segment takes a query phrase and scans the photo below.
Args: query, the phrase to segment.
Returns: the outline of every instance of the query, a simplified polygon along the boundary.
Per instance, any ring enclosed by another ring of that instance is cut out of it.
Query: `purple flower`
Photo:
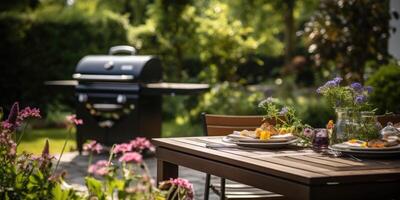
[[[48,157],[50,155],[49,148],[49,143],[47,139],[46,139],[44,148],[43,149],[42,153],[42,157]]]
[[[340,77],[337,77],[333,79],[334,83],[335,81],[337,85],[341,84],[339,83],[344,79]]]
[[[281,112],[280,110],[279,115],[286,115],[288,111],[288,109],[285,105],[285,107],[282,107]]]
[[[373,91],[373,87],[371,86],[367,86],[363,88],[365,89],[363,90],[367,91],[368,94],[372,92]]]
[[[9,129],[13,129],[17,126],[17,122],[19,111],[19,103],[17,102],[15,102],[11,108],[8,118],[5,122],[10,123],[8,124],[13,126],[9,126]]]
[[[121,162],[126,162],[141,163],[142,161],[142,155],[136,152],[128,152],[130,153],[126,153],[121,156],[119,160]]]
[[[321,94],[322,93],[324,88],[322,86],[320,87],[315,91],[319,94]]]
[[[359,92],[363,89],[363,88],[362,84],[358,83],[359,82],[355,82],[350,85],[350,86],[354,91]]]
[[[33,158],[33,160],[37,160],[39,163],[39,167],[41,170],[45,170],[46,168],[50,167],[51,163],[51,161],[54,157],[50,155],[49,147],[49,143],[47,139],[46,140],[45,145],[42,151],[42,153],[40,157]]]
[[[258,105],[258,107],[264,107],[266,104],[271,103],[275,100],[271,97],[268,97],[268,98],[261,101]]]
[[[331,81],[327,81],[324,86],[325,87],[329,87],[327,88],[331,87],[335,87],[339,85],[338,84],[336,81],[330,80]]]
[[[355,98],[355,102],[356,104],[360,104],[366,102],[367,99],[365,95],[357,95]]]

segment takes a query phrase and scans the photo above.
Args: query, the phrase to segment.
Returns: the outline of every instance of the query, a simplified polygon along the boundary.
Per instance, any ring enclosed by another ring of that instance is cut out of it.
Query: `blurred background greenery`
[[[291,0],[251,0],[198,0],[139,0],[135,1],[125,0],[112,1],[104,0],[22,0],[18,1],[1,1],[0,6],[0,57],[2,61],[0,71],[0,104],[7,110],[15,99],[26,105],[40,107],[45,114],[44,120],[35,123],[33,128],[39,129],[37,136],[54,138],[57,128],[62,127],[63,116],[74,111],[74,96],[67,93],[53,92],[42,83],[47,80],[70,79],[79,59],[88,54],[106,54],[110,46],[124,44],[132,45],[142,54],[160,55],[164,66],[164,82],[200,82],[212,84],[211,91],[199,96],[164,96],[163,115],[163,136],[201,135],[200,112],[226,114],[262,114],[257,108],[258,101],[269,96],[274,96],[295,106],[302,120],[315,127],[324,126],[328,120],[334,118],[334,112],[314,91],[323,81],[338,75],[344,77],[346,82],[359,81],[377,87],[371,98],[380,113],[391,112],[400,112],[400,73],[398,61],[393,60],[387,50],[387,41],[391,30],[388,20],[397,15],[389,12],[389,1],[350,0],[346,1]],[[25,142],[37,141],[27,137]]]

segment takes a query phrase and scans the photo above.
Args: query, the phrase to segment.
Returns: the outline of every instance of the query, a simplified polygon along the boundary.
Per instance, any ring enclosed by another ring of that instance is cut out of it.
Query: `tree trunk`
[[[294,43],[294,19],[293,15],[295,3],[295,0],[285,0],[284,3],[285,3],[284,8],[285,6],[284,13],[284,21],[285,27],[284,34],[285,54],[285,66],[287,66],[291,61],[293,54],[295,44]]]

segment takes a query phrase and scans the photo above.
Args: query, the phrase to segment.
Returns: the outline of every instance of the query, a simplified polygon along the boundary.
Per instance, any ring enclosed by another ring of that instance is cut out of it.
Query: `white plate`
[[[370,148],[354,146],[342,143],[338,144],[332,145],[333,148],[338,149],[344,149],[360,151],[376,151],[380,152],[383,151],[396,150],[400,150],[400,144],[393,146],[381,148]]]
[[[344,154],[347,154],[352,155],[357,157],[372,158],[384,158],[399,157],[400,155],[400,150],[395,150],[377,151],[369,151],[345,149],[340,148],[336,148],[332,146],[327,147],[332,150],[340,152]]]
[[[289,140],[291,141],[279,142],[243,142],[235,140],[232,139],[226,136],[221,139],[225,142],[235,144],[239,146],[251,147],[260,148],[280,148],[285,147],[297,141],[297,139]]]
[[[283,135],[274,135],[268,140],[261,140],[257,138],[254,138],[246,136],[242,136],[239,131],[235,131],[231,134],[226,136],[233,141],[237,142],[260,143],[277,143],[288,142],[294,139],[296,139],[296,137],[291,134]]]

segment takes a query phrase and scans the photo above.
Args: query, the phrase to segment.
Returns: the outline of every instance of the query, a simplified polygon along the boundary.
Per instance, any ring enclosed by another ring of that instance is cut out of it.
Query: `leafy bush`
[[[198,119],[201,113],[203,112],[215,114],[227,114],[240,115],[259,114],[261,110],[257,109],[258,102],[263,99],[262,93],[258,92],[253,92],[248,90],[243,86],[234,83],[224,82],[224,83],[216,85],[211,89],[211,91],[205,94],[201,97],[197,107],[190,111],[190,115],[192,119]]]
[[[388,6],[388,1],[351,0],[350,0],[345,1],[320,1],[320,7],[314,14],[310,21],[306,23],[305,34],[308,45],[308,50],[311,54],[317,65],[326,67],[335,66],[344,78],[353,80],[362,81],[366,62],[371,60],[380,63],[385,63],[389,56],[388,54],[387,41],[390,34],[389,29],[389,24],[390,14]]]
[[[335,118],[335,114],[333,108],[325,101],[323,99],[315,98],[308,97],[308,98],[301,97],[298,99],[300,99],[296,104],[296,110],[297,110],[299,114],[299,118],[301,118],[303,122],[313,127],[321,127],[321,128],[325,127],[328,121]]]
[[[79,59],[88,54],[105,53],[111,45],[126,44],[126,31],[122,21],[111,17],[104,17],[100,19],[79,16],[71,17],[69,13],[58,13],[57,10],[30,14],[1,13],[0,18],[0,46],[7,50],[1,51],[0,56],[2,63],[0,70],[2,77],[0,81],[0,89],[4,95],[0,99],[0,104],[5,105],[10,105],[16,99],[21,99],[23,104],[32,104],[38,107],[45,108],[49,102],[59,99],[63,103],[68,102],[72,105],[73,99],[73,93],[61,94],[61,92],[57,93],[53,93],[43,84],[47,80],[54,80],[71,79],[71,76]]]
[[[377,113],[382,114],[386,112],[391,112],[400,113],[400,66],[393,63],[382,67],[377,71],[367,80],[367,85],[373,86],[374,90],[371,95],[370,98],[371,103],[378,109]]]

